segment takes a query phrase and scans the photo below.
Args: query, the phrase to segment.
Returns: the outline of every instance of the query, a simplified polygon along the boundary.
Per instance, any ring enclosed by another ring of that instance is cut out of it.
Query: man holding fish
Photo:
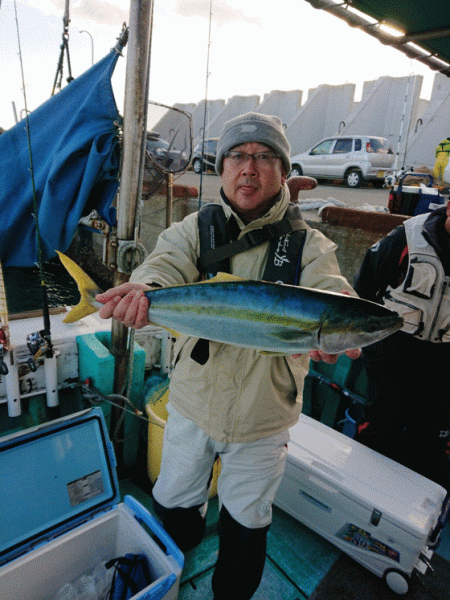
[[[275,354],[247,345],[214,341],[215,335],[196,337],[191,334],[182,336],[176,342],[160,475],[154,487],[155,509],[166,529],[184,551],[200,543],[205,529],[205,517],[211,473],[217,455],[222,459],[217,491],[221,502],[219,529],[220,547],[212,583],[215,600],[227,599],[244,600],[251,598],[260,583],[265,559],[267,533],[271,520],[272,503],[284,470],[290,428],[299,418],[304,379],[308,371],[309,359],[335,362],[338,356],[317,348],[300,355]],[[222,180],[220,202],[213,208],[190,215],[161,233],[155,249],[133,273],[129,282],[97,296],[103,319],[112,317],[129,327],[141,328],[152,320],[152,301],[144,294],[150,290],[192,284],[211,277],[220,269],[245,280],[274,281],[281,290],[296,285],[332,292],[354,295],[352,288],[340,273],[335,254],[336,245],[303,222],[299,213],[293,212],[286,180],[290,170],[290,147],[278,117],[249,112],[226,123],[218,144],[216,169]],[[249,310],[260,294],[253,292],[244,297]],[[209,322],[208,305],[197,308],[205,324]],[[349,346],[345,353],[356,359],[360,351]],[[274,227],[288,222],[292,225],[273,234]],[[216,247],[230,248],[225,254],[215,255]],[[268,238],[258,237],[263,230],[272,232]],[[201,260],[208,255],[213,257],[213,263]],[[248,241],[243,249],[239,245],[242,238]],[[359,346],[359,337],[354,333],[355,346]],[[182,300],[178,310],[183,313]]]

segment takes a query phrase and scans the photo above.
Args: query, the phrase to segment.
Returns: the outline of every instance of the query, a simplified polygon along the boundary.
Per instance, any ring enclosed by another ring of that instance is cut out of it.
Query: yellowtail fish
[[[150,303],[149,320],[154,324],[188,335],[220,342],[253,348],[266,353],[289,355],[303,353],[313,349],[332,354],[366,346],[387,337],[402,327],[403,319],[395,312],[373,302],[333,292],[261,281],[243,280],[227,274],[220,274],[214,278],[203,282],[155,289],[144,292]],[[76,264],[60,254],[61,260],[78,284],[82,299],[66,318],[66,323],[79,319],[84,311],[94,312],[101,305],[93,299],[100,290]],[[76,269],[69,268],[67,260],[73,263]]]

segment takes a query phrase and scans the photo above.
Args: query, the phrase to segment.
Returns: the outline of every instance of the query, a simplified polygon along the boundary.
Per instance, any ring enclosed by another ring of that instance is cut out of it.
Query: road
[[[349,188],[343,184],[320,184],[313,190],[304,191],[299,194],[299,202],[311,199],[318,200],[328,200],[329,198],[337,200],[343,203],[347,208],[357,208],[366,205],[387,208],[389,190],[385,188],[378,189],[378,188],[367,186],[355,189]],[[219,193],[221,178],[215,174],[210,173],[206,174],[204,172],[202,184],[202,203],[211,202],[217,200]],[[175,183],[195,187],[200,190],[200,175],[190,171],[175,180]],[[302,210],[305,220],[319,220],[317,210]]]

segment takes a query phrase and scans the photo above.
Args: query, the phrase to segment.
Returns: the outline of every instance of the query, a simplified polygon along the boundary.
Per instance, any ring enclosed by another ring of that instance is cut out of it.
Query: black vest
[[[270,243],[268,256],[262,280],[281,283],[297,285],[300,279],[301,263],[302,254],[306,233],[298,205],[290,203],[284,217],[278,223],[270,224],[244,234],[238,241],[239,228],[233,216],[227,221],[222,205],[211,203],[202,207],[198,214],[198,219],[200,246],[200,255],[197,265],[200,272],[205,279],[211,278],[219,272],[230,273],[230,258],[235,255],[268,241]]]
[[[230,273],[230,258],[266,241],[270,242],[268,257],[262,279],[272,282],[297,285],[300,278],[302,254],[306,232],[299,207],[293,203],[289,204],[284,217],[280,221],[249,232],[237,240],[240,231],[237,222],[233,216],[227,221],[225,214],[221,205],[212,203],[202,207],[198,213],[198,219],[200,246],[200,254],[197,265],[202,277],[208,279],[220,272]],[[191,358],[200,364],[205,364],[209,357],[209,341],[204,339],[199,339],[191,353]]]

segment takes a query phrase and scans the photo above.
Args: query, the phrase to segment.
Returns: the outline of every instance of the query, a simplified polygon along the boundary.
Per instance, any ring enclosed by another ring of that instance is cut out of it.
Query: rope
[[[67,59],[69,75],[68,74],[67,82],[69,83],[73,80],[69,49],[69,25],[70,21],[69,12],[69,0],[66,0],[65,11],[63,19],[63,26],[62,43],[60,47],[61,52],[60,53],[57,69],[51,95],[55,95],[56,87],[60,90],[62,85],[63,69],[64,55],[67,54]]]

